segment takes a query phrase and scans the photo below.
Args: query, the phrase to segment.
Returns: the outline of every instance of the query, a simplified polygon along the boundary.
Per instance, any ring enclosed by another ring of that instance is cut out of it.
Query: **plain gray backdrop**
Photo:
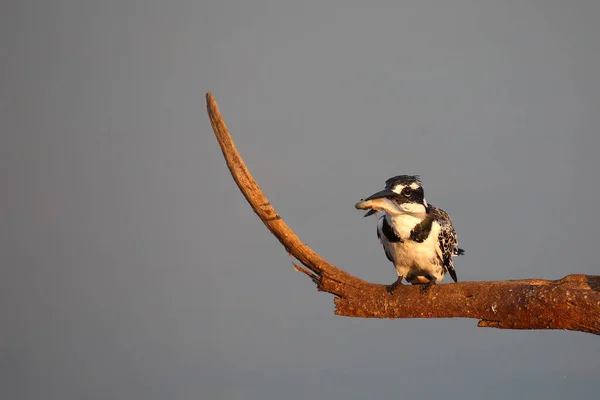
[[[475,320],[362,320],[333,316],[332,296],[318,292],[304,275],[294,272],[288,255],[252,212],[230,177],[205,112],[205,92],[213,92],[240,152],[273,205],[300,237],[329,261],[366,280],[390,284],[397,277],[375,236],[375,220],[354,209],[355,201],[382,188],[386,179],[397,174],[421,174],[427,200],[449,211],[467,255],[455,260],[459,280],[558,279],[569,273],[598,274],[600,170],[600,1],[525,0],[303,1],[278,0],[164,1],[9,0],[0,5],[0,269],[0,399],[191,399],[534,398],[553,399],[593,397],[600,391],[600,340],[589,334],[555,331],[509,331],[477,328]]]

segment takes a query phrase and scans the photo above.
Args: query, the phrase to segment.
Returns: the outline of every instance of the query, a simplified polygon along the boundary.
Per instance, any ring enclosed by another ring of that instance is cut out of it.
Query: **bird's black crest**
[[[399,184],[404,185],[409,185],[412,183],[416,183],[421,184],[420,176],[418,175],[400,175],[391,178],[386,181],[386,187],[390,188],[395,186]]]

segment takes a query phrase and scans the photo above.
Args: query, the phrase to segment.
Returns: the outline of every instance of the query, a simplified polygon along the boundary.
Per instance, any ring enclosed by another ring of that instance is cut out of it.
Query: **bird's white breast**
[[[418,214],[417,215],[409,213],[405,213],[392,216],[386,215],[385,217],[396,233],[399,236],[404,240],[409,238],[412,231],[416,225],[422,221],[422,216]]]
[[[429,274],[435,276],[437,281],[443,280],[443,268],[440,262],[442,257],[438,239],[441,227],[437,221],[433,222],[430,234],[423,242],[419,243],[409,239],[411,232],[416,225],[421,222],[421,218],[406,214],[392,217],[388,215],[384,216],[379,220],[378,227],[380,234],[382,243],[388,253],[392,256],[393,262],[399,275],[405,277],[409,275],[420,275]],[[385,237],[382,231],[383,218],[388,218],[388,221],[398,236],[402,238],[403,242],[389,242]]]

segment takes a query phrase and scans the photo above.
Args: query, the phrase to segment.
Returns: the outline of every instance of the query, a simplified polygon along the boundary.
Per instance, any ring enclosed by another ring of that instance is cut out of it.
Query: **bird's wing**
[[[453,261],[452,257],[456,255],[463,254],[464,250],[458,248],[458,242],[457,235],[453,227],[449,215],[444,211],[438,208],[432,207],[432,211],[434,214],[435,220],[441,227],[438,239],[440,251],[440,256],[443,266],[455,282],[457,281],[457,276],[453,265]]]

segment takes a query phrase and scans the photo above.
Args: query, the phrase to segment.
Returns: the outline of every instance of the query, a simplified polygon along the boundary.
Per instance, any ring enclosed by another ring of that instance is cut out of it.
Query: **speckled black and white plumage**
[[[403,175],[387,179],[385,189],[358,203],[355,208],[370,210],[365,216],[369,216],[380,210],[383,214],[378,218],[377,233],[388,259],[394,264],[398,274],[398,281],[388,287],[392,292],[403,278],[414,284],[425,284],[424,290],[428,289],[431,285],[441,281],[447,272],[456,283],[457,277],[452,258],[465,252],[458,248],[458,240],[449,215],[444,211],[427,203],[425,199],[419,176]]]
[[[441,256],[441,262],[445,269],[450,275],[454,282],[457,282],[457,276],[454,267],[452,257],[464,254],[464,250],[458,247],[458,237],[453,227],[452,222],[448,214],[443,210],[430,205],[430,210],[428,213],[441,227],[438,239]]]

